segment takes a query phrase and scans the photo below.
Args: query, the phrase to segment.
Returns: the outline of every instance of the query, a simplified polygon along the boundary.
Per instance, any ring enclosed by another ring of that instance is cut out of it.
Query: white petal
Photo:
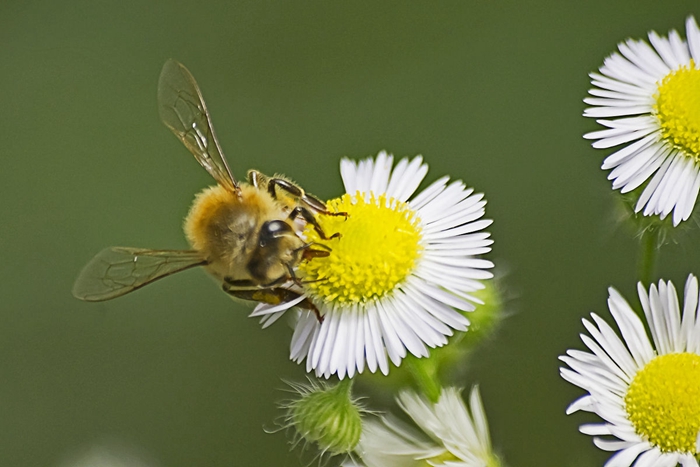
[[[381,327],[377,311],[374,307],[371,307],[366,311],[368,320],[365,329],[365,335],[369,329],[372,336],[372,342],[376,361],[380,370],[383,374],[387,375],[389,371],[386,349],[383,343]],[[370,368],[373,373],[375,371]],[[369,366],[369,360],[368,362],[368,368]]]
[[[672,161],[672,157],[667,157],[662,164],[654,176],[645,188],[638,201],[635,207],[635,212],[638,212],[647,205],[648,202],[655,192]],[[646,210],[645,208],[645,215],[649,215]],[[653,209],[650,204],[648,207]]]
[[[328,364],[331,374],[336,374],[341,381],[344,377],[347,369],[346,366],[348,352],[347,351],[349,332],[349,325],[348,321],[351,315],[350,311],[343,311],[339,316],[337,330],[333,339],[328,339],[332,346],[328,349],[324,349],[324,352],[330,356]],[[321,366],[324,366],[322,362]]]
[[[644,138],[617,151],[609,156],[605,159],[601,168],[607,170],[615,167],[627,159],[635,156],[640,151],[652,145],[659,137],[655,134],[650,134]]]
[[[618,189],[620,185],[624,185],[621,190],[622,193],[626,193],[637,188],[650,178],[654,172],[658,170],[671,152],[671,149],[661,144],[655,144],[644,152],[651,155],[651,158],[628,179],[618,178],[613,184],[613,189]]]
[[[376,305],[377,315],[380,326],[382,338],[390,360],[395,366],[399,366],[402,360],[406,355],[406,349],[402,343],[393,326],[381,301],[377,301]]]
[[[445,189],[446,185],[449,180],[449,176],[444,176],[434,182],[408,203],[414,210],[418,211],[425,205],[441,193]]]
[[[387,194],[395,198],[400,201],[405,202],[416,190],[426,175],[428,170],[428,165],[422,162],[422,157],[418,156],[411,160],[410,164],[406,168],[405,173],[400,177],[394,172],[391,181],[387,190]]]
[[[642,443],[637,443],[619,452],[613,456],[605,463],[604,467],[627,467],[631,466],[634,460],[643,452],[650,448]]]
[[[344,184],[345,191],[350,194],[355,194],[356,191],[358,191],[357,178],[357,171],[358,167],[356,162],[346,158],[342,158],[340,163],[340,167],[341,177]]]
[[[691,338],[691,332],[695,325],[696,321],[696,316],[699,300],[699,289],[697,277],[690,273],[686,281],[684,295],[684,303],[681,330],[682,335],[683,333],[684,342],[688,342]]]
[[[675,56],[679,59],[679,63],[684,65],[688,64],[690,59],[689,52],[684,40],[680,36],[676,30],[672,30],[669,34],[669,41],[673,50]]]
[[[341,323],[344,313],[332,313],[324,316],[324,321],[321,325],[322,331],[325,327],[326,332],[320,335],[324,338],[319,340],[316,344],[316,351],[314,360],[315,364],[314,368],[318,374],[327,374],[331,368],[331,358],[333,354],[334,345],[339,338]]]
[[[654,351],[648,338],[643,324],[641,320],[627,302],[613,287],[609,289],[610,297],[608,301],[608,305],[612,315],[617,323],[623,337],[626,345],[634,359],[637,367],[641,367],[650,361],[654,356]],[[627,373],[631,378],[634,374]]]
[[[300,362],[306,357],[315,330],[320,326],[316,317],[310,312],[301,314],[295,327],[290,346],[290,358],[295,361]]]
[[[689,49],[694,61],[695,61],[696,65],[700,63],[700,31],[696,22],[695,18],[693,16],[689,16],[686,21],[686,35]]]
[[[676,57],[670,43],[667,39],[660,36],[654,31],[651,31],[648,36],[651,43],[670,69],[675,69],[682,65],[680,58]]]
[[[369,191],[375,194],[385,193],[387,188],[392,166],[393,166],[393,156],[383,151],[374,159],[370,159],[374,164],[373,166],[368,189],[366,188],[362,191]]]
[[[275,305],[263,304],[259,304],[249,316],[250,317],[255,317],[287,310],[287,309],[291,308],[305,299],[306,295],[302,295],[288,302],[283,302],[279,304]]]

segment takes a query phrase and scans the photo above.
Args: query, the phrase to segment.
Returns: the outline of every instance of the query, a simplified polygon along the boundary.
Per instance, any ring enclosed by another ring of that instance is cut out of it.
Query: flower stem
[[[441,393],[441,386],[439,380],[437,368],[429,358],[423,358],[419,359],[412,359],[406,362],[408,369],[420,391],[433,403],[437,403]]]
[[[638,273],[640,281],[647,286],[651,283],[653,273],[657,257],[658,248],[657,245],[659,228],[649,227],[642,232],[640,256],[638,263]]]

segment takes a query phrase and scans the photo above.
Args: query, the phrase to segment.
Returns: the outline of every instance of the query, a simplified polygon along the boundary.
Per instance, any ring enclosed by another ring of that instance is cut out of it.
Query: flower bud
[[[347,453],[353,450],[358,443],[362,432],[362,426],[361,415],[364,410],[357,400],[351,397],[352,380],[346,379],[334,386],[324,383],[313,383],[309,386],[294,385],[300,397],[286,404],[289,424],[294,427],[298,435],[309,443],[316,443],[321,451],[333,455]]]

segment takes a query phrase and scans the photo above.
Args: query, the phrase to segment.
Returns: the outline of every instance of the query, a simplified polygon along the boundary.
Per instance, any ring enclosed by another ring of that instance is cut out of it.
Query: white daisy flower
[[[482,231],[493,222],[483,219],[486,200],[459,180],[448,183],[449,177],[442,177],[410,200],[429,169],[420,157],[402,159],[394,168],[393,157],[382,151],[375,159],[367,159],[358,163],[345,159],[341,161],[341,173],[347,194],[327,203],[330,209],[348,213],[347,219],[342,216],[319,216],[318,220],[327,234],[340,233],[341,237],[326,241],[319,238],[314,229],[306,229],[307,240],[327,245],[332,251],[328,258],[316,258],[301,265],[298,272],[305,282],[303,295],[296,301],[273,306],[263,304],[258,306],[251,316],[264,316],[265,324],[278,318],[285,310],[307,297],[314,303],[323,317],[322,323],[310,310],[299,315],[291,343],[291,358],[299,363],[306,359],[307,370],[326,377],[336,373],[340,379],[367,370],[388,373],[390,360],[397,367],[408,352],[419,357],[428,357],[428,349],[444,345],[454,330],[466,332],[469,322],[462,312],[473,310],[480,301],[470,294],[485,287],[480,281],[491,278],[492,262],[477,257],[490,251],[490,234]]]
[[[456,467],[478,466],[485,467],[495,467],[501,464],[492,451],[486,417],[477,386],[471,392],[468,410],[457,388],[444,388],[437,403],[432,403],[414,393],[403,391],[398,398],[399,405],[413,420],[423,433],[418,433],[403,423],[393,419],[383,418],[381,422],[373,420],[366,421],[360,441],[356,451],[365,467],[424,467],[433,466]]]
[[[585,109],[584,116],[598,118],[597,122],[608,129],[585,134],[584,138],[596,140],[593,145],[596,149],[626,145],[607,157],[601,166],[605,170],[612,170],[607,178],[613,181],[613,189],[629,192],[648,182],[637,202],[635,212],[643,211],[644,215],[659,215],[662,220],[673,211],[673,226],[689,218],[696,202],[700,185],[700,29],[692,16],[686,20],[687,43],[674,29],[664,38],[653,31],[648,34],[651,45],[644,41],[630,39],[618,45],[618,51],[606,58],[600,72],[590,74],[594,87],[584,101],[592,107]]]
[[[601,450],[617,452],[605,465],[610,467],[645,466],[674,467],[679,463],[684,467],[698,467],[700,421],[700,318],[698,280],[691,274],[686,283],[682,314],[674,284],[670,282],[659,281],[658,288],[653,284],[648,292],[639,282],[638,293],[651,336],[651,341],[645,330],[645,325],[621,295],[613,288],[609,289],[608,305],[622,338],[601,318],[592,313],[592,322],[584,319],[583,323],[590,335],[581,334],[581,338],[590,351],[568,350],[566,356],[559,357],[571,368],[561,368],[561,377],[589,392],[567,408],[567,414],[580,410],[596,413],[605,423],[581,425],[580,429],[582,433],[594,436],[594,442]]]

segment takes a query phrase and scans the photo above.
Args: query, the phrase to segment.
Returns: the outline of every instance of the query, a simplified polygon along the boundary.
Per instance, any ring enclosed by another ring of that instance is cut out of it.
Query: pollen
[[[342,306],[368,302],[388,295],[408,277],[414,269],[422,251],[420,221],[417,215],[406,203],[381,195],[377,197],[373,194],[364,195],[359,192],[353,196],[346,194],[327,203],[328,209],[348,213],[347,218],[343,216],[317,216],[323,231],[327,236],[339,234],[336,238],[324,241],[310,225],[306,229],[307,241],[327,246],[331,251],[327,257],[316,258],[301,264],[300,268],[309,295],[321,301]]]
[[[700,355],[689,353],[675,353],[657,356],[636,374],[625,396],[625,409],[637,433],[664,452],[676,452],[697,454],[696,442],[700,428]]]
[[[677,149],[681,150],[686,156],[691,157],[700,163],[700,69],[696,68],[693,59],[689,64],[670,73],[661,80],[655,98],[654,110],[660,125],[663,138]]]

